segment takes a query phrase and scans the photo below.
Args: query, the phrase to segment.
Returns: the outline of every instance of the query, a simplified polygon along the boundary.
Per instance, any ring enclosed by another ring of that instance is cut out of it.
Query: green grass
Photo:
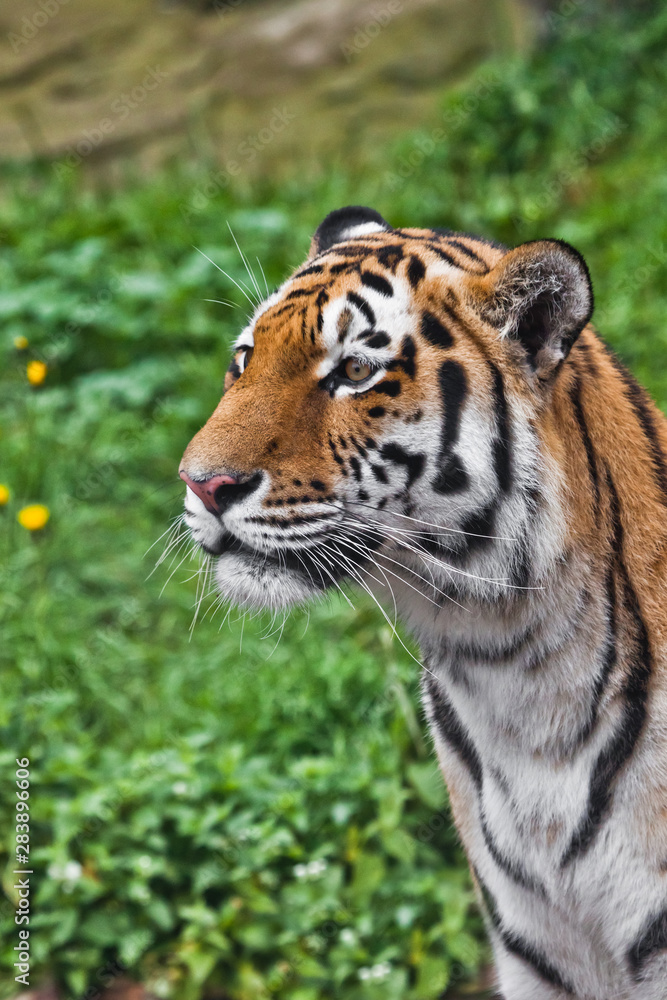
[[[7,194],[0,205],[1,473],[12,499],[0,512],[3,697],[0,702],[2,863],[5,870],[1,958],[10,988],[15,937],[12,862],[15,757],[31,759],[33,978],[49,973],[71,998],[101,987],[121,966],[163,997],[304,1000],[435,1000],[447,984],[471,978],[486,952],[465,866],[448,820],[445,799],[418,705],[418,666],[392,637],[380,614],[355,597],[356,611],[334,598],[281,625],[209,613],[191,630],[195,563],[185,563],[168,584],[164,566],[148,578],[160,546],[143,556],[180,509],[182,493],[175,471],[184,446],[218,401],[230,341],[246,315],[240,295],[193,247],[193,243],[236,278],[244,277],[226,222],[275,284],[305,256],[310,235],[327,210],[346,203],[370,203],[395,224],[447,225],[492,236],[510,244],[545,235],[573,241],[591,264],[600,329],[667,409],[667,255],[663,221],[667,184],[663,146],[666,16],[645,14],[640,24],[590,21],[583,13],[562,20],[549,47],[532,57],[488,66],[460,92],[444,95],[431,129],[372,152],[360,173],[348,174],[342,161],[316,177],[204,192],[207,169],[172,169],[147,181],[136,177],[116,192],[83,191],[78,178],[44,165],[3,169]],[[30,534],[15,521],[22,504],[47,504],[52,515],[44,531]],[[49,365],[44,386],[29,387],[25,363],[37,357]],[[385,963],[391,971],[377,983],[359,972]],[[241,304],[235,311],[202,300],[231,297]],[[30,342],[22,352],[12,344],[19,335]]]

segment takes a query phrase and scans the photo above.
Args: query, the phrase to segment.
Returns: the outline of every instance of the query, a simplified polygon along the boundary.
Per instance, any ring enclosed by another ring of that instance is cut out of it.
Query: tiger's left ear
[[[314,235],[312,240],[308,257],[309,260],[336,244],[377,232],[388,231],[392,228],[376,210],[362,206],[350,206],[330,212],[320,225]]]
[[[502,259],[477,285],[478,304],[485,319],[498,329],[499,334],[521,344],[529,367],[541,377],[547,377],[568,354],[577,337],[590,319],[593,309],[593,295],[589,272],[583,257],[567,243],[557,240],[539,240],[525,243],[508,252]]]

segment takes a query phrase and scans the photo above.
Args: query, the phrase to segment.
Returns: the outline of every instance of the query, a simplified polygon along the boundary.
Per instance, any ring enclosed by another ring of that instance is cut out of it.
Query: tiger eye
[[[345,364],[344,370],[347,378],[352,381],[358,382],[368,378],[371,373],[371,369],[370,365],[357,359],[349,359]]]

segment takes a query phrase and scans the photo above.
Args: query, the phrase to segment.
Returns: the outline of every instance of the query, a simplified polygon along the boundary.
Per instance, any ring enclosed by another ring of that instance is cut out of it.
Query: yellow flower
[[[29,361],[26,370],[28,377],[28,382],[32,385],[41,385],[45,378],[48,370],[44,362],[42,361]]]
[[[4,484],[0,484],[0,506],[5,505],[9,502],[10,498],[10,491],[8,487]]]
[[[28,338],[22,335],[18,336],[14,337],[13,344],[14,342],[14,347],[18,350],[25,350],[29,345]]]
[[[46,524],[50,516],[50,511],[45,505],[39,504],[34,504],[25,507],[20,510],[17,515],[17,519],[22,526],[28,530],[33,531],[41,530]]]
[[[40,385],[45,380],[47,372],[47,364],[38,360],[31,360],[27,366],[27,378],[31,385]]]

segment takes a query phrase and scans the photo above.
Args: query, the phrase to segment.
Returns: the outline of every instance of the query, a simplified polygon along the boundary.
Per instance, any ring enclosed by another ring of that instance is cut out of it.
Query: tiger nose
[[[209,512],[220,515],[233,499],[238,498],[238,490],[232,489],[239,486],[239,480],[236,476],[225,474],[217,474],[203,481],[195,481],[181,468],[178,475],[203,503]]]

